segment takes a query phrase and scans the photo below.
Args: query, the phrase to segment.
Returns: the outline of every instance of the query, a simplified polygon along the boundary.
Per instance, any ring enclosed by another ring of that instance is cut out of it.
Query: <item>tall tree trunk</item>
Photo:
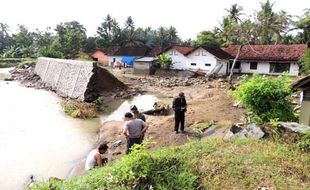
[[[244,45],[240,45],[238,49],[238,51],[236,57],[235,57],[231,68],[229,78],[228,76],[228,81],[230,84],[231,88],[233,88],[232,78],[233,74],[233,71],[236,63],[238,59],[240,53],[243,46]]]

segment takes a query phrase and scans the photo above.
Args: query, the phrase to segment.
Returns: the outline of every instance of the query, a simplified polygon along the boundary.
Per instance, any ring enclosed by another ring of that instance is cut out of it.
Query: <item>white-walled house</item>
[[[304,44],[294,44],[292,45],[247,45],[243,46],[240,52],[239,56],[238,61],[235,67],[235,72],[252,74],[255,73],[273,75],[279,75],[284,72],[288,72],[289,75],[296,76],[299,74],[299,66],[300,68],[299,60],[304,54],[308,46]],[[235,45],[231,45],[226,48],[222,48],[233,57],[236,56],[239,47]],[[231,67],[232,59],[230,63],[230,69]]]
[[[161,52],[161,53],[165,53],[169,55],[172,59],[172,69],[180,70],[184,70],[189,69],[189,64],[190,60],[185,56],[195,48],[188,46],[176,45],[172,45]]]
[[[192,50],[192,51],[188,53],[187,57],[189,60],[189,66],[188,64],[189,69],[194,70],[199,70],[208,73],[214,69],[217,65],[222,64],[222,66],[218,74],[222,75],[226,75],[228,71],[228,65],[229,61],[232,57],[231,55],[219,48],[214,47],[210,47],[202,46]]]
[[[251,74],[255,73],[273,75],[279,75],[284,72],[288,72],[291,76],[298,76],[300,65],[299,60],[304,54],[308,46],[304,44],[294,44],[292,45],[244,45],[241,50],[238,60],[235,66],[234,72],[239,73]],[[232,65],[233,60],[237,53],[239,46],[231,45],[226,48],[205,47],[203,46],[195,48],[190,46],[172,45],[160,53],[167,53],[172,59],[173,69],[182,70],[199,70],[206,73],[213,70],[218,65],[223,64],[218,74],[228,74]]]
[[[165,49],[162,53],[168,54],[172,59],[173,64],[171,68],[179,70],[190,70],[199,71],[207,73],[215,68],[218,64],[224,64],[218,74],[226,74],[228,70],[229,59],[232,58],[228,53],[219,48],[213,47],[205,47],[203,46],[195,48],[194,47],[178,45],[174,45]]]

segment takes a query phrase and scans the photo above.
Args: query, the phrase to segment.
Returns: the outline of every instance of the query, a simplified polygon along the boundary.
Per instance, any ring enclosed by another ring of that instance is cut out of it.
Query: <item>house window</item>
[[[241,65],[240,61],[237,61],[235,64],[234,69],[240,69],[240,65]],[[229,66],[230,64],[229,68],[232,68],[233,62],[234,61],[230,61],[230,62]]]
[[[169,53],[169,55],[173,55],[173,51],[174,52],[172,49]]]
[[[195,56],[199,56],[200,55],[200,51],[196,51]]]
[[[257,70],[257,62],[250,62],[250,69],[253,70]]]
[[[282,63],[276,62],[278,63],[270,63],[270,73],[282,73],[287,71],[288,73],[290,69],[290,63]]]
[[[211,66],[211,64],[210,63],[206,63],[205,66]]]
[[[178,55],[176,50],[175,52],[174,50],[174,55]]]
[[[196,66],[198,64],[194,63],[191,63],[191,66]]]

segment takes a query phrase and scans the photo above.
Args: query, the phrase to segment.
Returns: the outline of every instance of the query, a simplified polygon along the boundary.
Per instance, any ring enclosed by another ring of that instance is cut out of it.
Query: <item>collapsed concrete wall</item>
[[[40,57],[37,61],[35,69],[35,73],[40,76],[41,80],[45,83],[46,86],[50,87],[55,90],[57,94],[63,97],[67,97],[84,101],[90,102],[96,100],[102,91],[112,91],[118,88],[125,88],[125,85],[117,79],[111,74],[106,70],[93,64],[92,62],[86,61],[69,60]]]

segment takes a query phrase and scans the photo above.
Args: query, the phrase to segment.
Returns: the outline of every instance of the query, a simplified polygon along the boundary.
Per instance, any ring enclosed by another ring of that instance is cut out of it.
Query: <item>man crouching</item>
[[[100,144],[98,148],[97,149],[93,149],[88,155],[85,164],[85,170],[89,170],[95,167],[101,167],[105,164],[106,164],[108,160],[107,158],[103,158],[103,154],[107,154],[108,152],[108,148],[107,144]]]

